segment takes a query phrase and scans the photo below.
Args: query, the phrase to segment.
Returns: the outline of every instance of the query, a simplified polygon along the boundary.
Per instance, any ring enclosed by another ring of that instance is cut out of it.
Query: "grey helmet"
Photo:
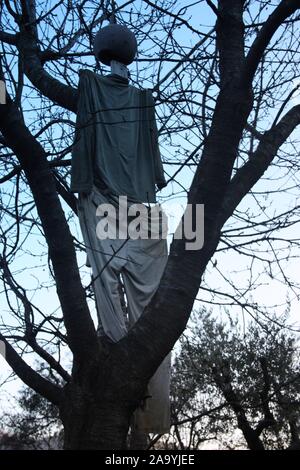
[[[128,65],[133,62],[137,51],[137,42],[134,34],[125,26],[118,24],[112,23],[99,30],[94,39],[94,54],[103,64],[110,65],[111,60],[115,60],[125,65]]]

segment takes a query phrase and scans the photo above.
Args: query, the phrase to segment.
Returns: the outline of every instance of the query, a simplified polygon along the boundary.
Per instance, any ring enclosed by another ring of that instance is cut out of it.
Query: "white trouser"
[[[99,329],[113,341],[117,342],[127,334],[128,328],[131,328],[138,319],[156,291],[167,262],[167,243],[165,239],[98,239],[96,232],[96,226],[100,219],[96,214],[96,210],[99,204],[108,204],[111,200],[95,189],[88,195],[80,195],[78,206],[78,215],[89,262],[93,273],[93,285],[100,324]],[[151,398],[147,399],[144,407],[137,410],[134,419],[135,427],[141,432],[162,434],[169,431],[170,423],[170,407],[169,400],[170,378],[170,355],[168,355],[149,382],[147,393]],[[120,273],[123,279],[127,303],[128,322],[126,320],[122,306],[119,289]]]

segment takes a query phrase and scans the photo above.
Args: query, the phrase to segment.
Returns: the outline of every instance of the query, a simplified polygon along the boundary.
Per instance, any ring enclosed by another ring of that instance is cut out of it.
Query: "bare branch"
[[[264,417],[257,425],[255,430],[258,436],[266,429],[273,425],[277,424],[276,423],[275,419],[270,409],[269,402],[269,396],[271,383],[271,379],[269,374],[267,362],[265,357],[261,357],[259,360],[261,367],[263,375],[263,387],[260,393],[261,398],[262,402],[262,408],[264,412]]]
[[[49,254],[52,261],[57,284],[57,292],[62,306],[70,347],[77,359],[96,354],[98,347],[95,330],[86,301],[85,292],[81,284],[72,237],[65,219],[56,191],[55,182],[48,164],[45,152],[41,146],[33,137],[25,125],[19,112],[15,106],[10,102],[6,105],[0,105],[0,127],[5,139],[18,158],[28,180],[46,236],[49,248]]]
[[[286,19],[300,8],[299,0],[282,0],[277,8],[272,13],[263,25],[254,42],[246,58],[245,66],[241,78],[241,82],[249,86],[252,82],[255,73],[263,55],[264,54],[269,43],[275,33],[280,26]]]
[[[5,358],[7,362],[19,378],[27,385],[47,399],[54,404],[59,406],[61,402],[63,397],[63,393],[62,389],[41,376],[28,365],[15,350],[0,332],[0,338],[5,344]]]
[[[2,31],[0,31],[0,41],[4,42],[11,45],[17,45],[18,35],[16,34],[12,34]]]
[[[239,398],[237,393],[233,389],[230,371],[230,367],[227,361],[224,360],[222,366],[219,371],[217,367],[212,368],[214,378],[224,397],[234,412],[237,418],[238,426],[242,431],[249,447],[252,450],[263,450],[264,446],[255,430],[251,427],[247,418],[246,413]]]
[[[250,156],[248,161],[236,172],[229,185],[221,211],[220,224],[223,224],[231,215],[240,202],[261,177],[267,169],[272,161],[276,156],[278,151],[281,146],[300,123],[300,105],[297,105],[287,112],[287,113],[276,126],[267,131],[261,139],[256,151]]]
[[[43,69],[42,62],[40,58],[40,50],[38,46],[38,38],[36,24],[35,2],[31,0],[28,2],[22,2],[22,7],[23,13],[22,20],[20,24],[20,33],[18,45],[20,52],[23,56],[24,68],[25,73],[33,85],[43,94],[54,102],[67,109],[76,112],[77,102],[77,90],[60,82]]]
[[[177,14],[165,9],[157,4],[149,0],[144,0],[144,2],[156,10],[175,19],[175,20],[184,25],[193,32],[199,35],[204,36],[208,36],[192,27],[190,23],[182,18],[180,16],[177,12]]]
[[[219,51],[220,58],[219,63],[221,86],[230,83],[232,80],[240,75],[241,68],[244,63],[244,34],[243,11],[243,2],[235,0],[219,0],[219,13],[216,25],[217,37],[217,47]]]

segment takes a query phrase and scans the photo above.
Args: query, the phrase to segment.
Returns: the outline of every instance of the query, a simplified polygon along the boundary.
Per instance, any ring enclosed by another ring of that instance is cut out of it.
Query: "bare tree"
[[[6,344],[6,360],[22,381],[58,407],[65,431],[65,449],[120,449],[125,447],[131,415],[141,400],[148,380],[184,330],[200,287],[204,291],[210,290],[211,301],[224,303],[224,296],[250,314],[265,315],[254,302],[245,301],[245,295],[255,283],[254,263],[258,260],[266,264],[272,277],[275,264],[281,271],[280,277],[296,292],[298,286],[286,278],[282,264],[299,242],[282,237],[283,249],[273,232],[297,223],[298,205],[271,216],[252,189],[269,168],[278,168],[295,189],[298,164],[295,157],[294,141],[285,146],[300,120],[300,106],[292,103],[291,85],[299,78],[298,52],[299,42],[299,1],[283,0],[276,5],[265,1],[225,0],[177,4],[172,0],[153,2],[125,1],[116,5],[115,13],[119,22],[127,24],[137,34],[139,45],[138,68],[131,81],[154,88],[160,124],[160,138],[169,184],[165,198],[185,196],[190,204],[205,204],[205,243],[200,251],[186,251],[185,240],[173,240],[167,266],[158,291],[138,322],[121,342],[113,344],[98,339],[89,306],[92,293],[82,285],[76,254],[82,247],[73,233],[77,199],[69,191],[69,166],[77,99],[77,70],[85,66],[103,74],[102,66],[92,60],[91,45],[94,33],[110,15],[108,2],[81,1],[37,2],[20,0],[15,2],[1,1],[2,76],[8,88],[7,103],[0,106],[1,154],[1,232],[2,250],[0,261],[3,290],[11,317],[4,319],[0,338]],[[233,292],[222,292],[206,283],[207,266],[221,273],[212,256],[227,250],[233,250],[251,258],[249,286],[241,288],[227,280]],[[48,363],[53,374],[64,381],[65,387],[57,386],[56,381],[42,377],[25,359],[25,354],[33,352]],[[250,193],[259,208],[255,218],[249,209],[240,212],[238,205]],[[55,285],[57,296],[50,307],[43,302],[42,292]],[[72,371],[67,370],[61,357],[66,345],[73,354]],[[215,24],[212,28],[198,27],[203,10]],[[42,269],[47,269],[49,277],[29,283],[28,272],[39,277]],[[261,243],[268,244],[268,256],[252,249]]]

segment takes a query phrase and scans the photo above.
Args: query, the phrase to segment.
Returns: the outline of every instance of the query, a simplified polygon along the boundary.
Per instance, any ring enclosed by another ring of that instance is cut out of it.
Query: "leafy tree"
[[[15,411],[5,411],[1,417],[1,421],[2,435],[0,440],[0,444],[5,448],[42,450],[49,449],[60,449],[63,445],[63,434],[62,425],[59,417],[58,408],[42,396],[31,389],[27,387],[23,387],[15,398]],[[47,379],[50,379],[48,368],[45,364],[40,364],[37,368],[38,372]]]
[[[299,410],[300,388],[299,347],[295,333],[289,332],[284,326],[274,322],[269,322],[261,326],[254,322],[250,323],[244,331],[238,321],[219,322],[210,312],[202,312],[200,318],[194,326],[191,333],[182,337],[180,353],[175,361],[173,375],[173,413],[175,442],[184,448],[197,448],[204,440],[215,439],[224,446],[235,447],[247,445],[250,450],[275,449],[299,449],[300,439],[300,414]],[[238,428],[242,432],[244,440],[239,438]]]

